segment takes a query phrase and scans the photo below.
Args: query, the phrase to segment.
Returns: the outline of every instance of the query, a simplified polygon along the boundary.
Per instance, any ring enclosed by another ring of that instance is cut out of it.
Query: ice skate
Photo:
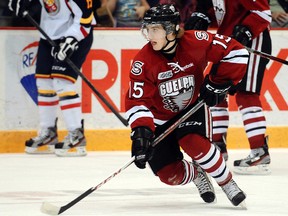
[[[264,146],[260,148],[254,149],[251,150],[250,154],[246,158],[239,160],[235,160],[234,163],[234,172],[238,174],[265,175],[267,175],[271,173],[269,166],[271,159],[270,161],[270,156],[268,150],[268,144],[267,146],[268,141],[268,137],[266,137]]]
[[[55,154],[58,156],[67,157],[72,156],[85,156],[87,155],[86,146],[86,139],[84,135],[83,122],[82,120],[82,128],[79,128],[72,131],[69,131],[67,136],[65,137],[63,142],[60,142],[55,145]]]
[[[57,127],[57,119],[56,119],[54,127],[45,128],[40,130],[37,136],[26,141],[25,144],[25,152],[29,154],[45,154],[54,153],[54,147],[57,142],[58,142]]]
[[[230,200],[233,205],[236,206],[240,205],[241,207],[246,208],[246,204],[245,201],[246,197],[245,193],[241,190],[233,179],[232,178],[229,182],[222,186],[221,187],[224,192],[229,200]]]
[[[206,203],[210,203],[214,202],[215,198],[216,198],[214,188],[208,176],[204,170],[196,163],[193,163],[194,165],[197,169],[198,173],[196,177],[193,181],[197,188],[201,197]]]

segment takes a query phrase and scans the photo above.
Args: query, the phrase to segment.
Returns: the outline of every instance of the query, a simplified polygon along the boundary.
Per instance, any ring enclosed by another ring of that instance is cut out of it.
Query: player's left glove
[[[209,75],[206,75],[206,76],[202,85],[200,89],[200,99],[203,99],[206,104],[210,107],[212,107],[218,104],[224,100],[228,92],[228,91],[232,85],[232,82],[228,82],[223,84],[218,84],[214,83],[209,79]]]
[[[13,12],[14,12],[16,16],[20,16],[21,17],[23,16],[23,12],[27,10],[28,10],[30,4],[32,0],[9,0],[8,4],[8,8]]]
[[[78,49],[78,41],[73,37],[67,37],[62,39],[60,40],[62,40],[59,45],[58,47],[53,47],[51,53],[54,58],[59,61],[64,61],[72,55],[74,51]]]
[[[250,41],[252,40],[252,34],[248,27],[240,25],[236,25],[233,30],[231,37],[235,39],[243,45],[246,46],[249,42]]]
[[[148,127],[137,127],[132,130],[131,136],[132,144],[132,156],[135,156],[135,160],[134,162],[137,167],[143,170],[146,166],[146,162],[152,158],[153,154],[153,148],[151,144],[153,140],[154,134]]]

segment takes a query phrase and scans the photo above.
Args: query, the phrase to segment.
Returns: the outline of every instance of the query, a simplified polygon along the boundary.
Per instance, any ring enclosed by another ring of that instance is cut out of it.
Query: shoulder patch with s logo
[[[135,75],[139,75],[141,74],[143,70],[142,69],[142,65],[143,67],[144,63],[140,61],[135,61],[132,66],[131,73]]]
[[[208,33],[204,31],[195,31],[195,37],[199,40],[207,40],[208,42],[209,37]]]

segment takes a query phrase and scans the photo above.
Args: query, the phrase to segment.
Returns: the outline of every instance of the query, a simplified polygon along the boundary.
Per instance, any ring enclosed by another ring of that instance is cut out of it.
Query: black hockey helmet
[[[165,30],[167,35],[168,34],[173,32],[176,33],[179,31],[180,18],[180,14],[177,10],[173,4],[160,4],[156,6],[149,9],[145,14],[143,18],[143,24],[142,28],[149,24],[161,24]]]

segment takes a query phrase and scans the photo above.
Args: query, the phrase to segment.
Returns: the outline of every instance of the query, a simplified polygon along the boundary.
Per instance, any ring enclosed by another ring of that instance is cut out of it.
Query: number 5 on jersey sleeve
[[[144,82],[135,82],[131,81],[130,84],[130,89],[129,96],[132,97],[137,98],[141,98],[143,96],[144,92],[143,88],[144,84]]]

